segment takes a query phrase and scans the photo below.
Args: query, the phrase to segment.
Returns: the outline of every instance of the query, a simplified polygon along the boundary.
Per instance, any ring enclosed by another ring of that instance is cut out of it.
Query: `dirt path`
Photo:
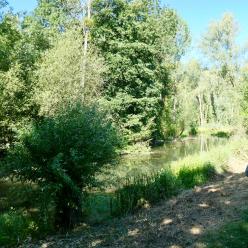
[[[200,248],[205,246],[200,241],[203,234],[208,230],[217,228],[226,221],[231,221],[239,218],[241,213],[248,205],[248,178],[241,174],[230,174],[212,184],[187,191],[185,191],[178,196],[164,203],[164,201],[152,208],[143,210],[134,215],[115,220],[103,225],[95,226],[90,228],[86,227],[76,233],[65,238],[57,236],[41,242],[35,245],[29,245],[27,244],[21,247],[44,248],[89,248],[93,247],[100,248],[105,247],[124,248],[178,248],[191,247]]]

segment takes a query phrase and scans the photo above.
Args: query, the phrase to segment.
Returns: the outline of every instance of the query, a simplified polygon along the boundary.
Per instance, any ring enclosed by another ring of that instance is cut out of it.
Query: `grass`
[[[144,175],[139,177],[134,178],[132,182],[128,182],[126,186],[116,191],[116,195],[114,203],[114,210],[113,215],[120,215],[132,212],[142,207],[148,206],[162,199],[165,199],[177,194],[183,189],[187,189],[207,182],[211,178],[215,175],[215,171],[214,166],[209,163],[206,163],[200,166],[192,168],[184,166],[177,172],[170,169],[166,169],[156,175],[148,176]]]
[[[222,247],[229,248],[247,248],[248,246],[248,210],[244,215],[242,219],[238,221],[229,223],[224,225],[222,228],[217,231],[213,231],[207,234],[204,240],[207,245],[208,248],[224,248]]]
[[[0,246],[2,246],[9,247],[19,243],[26,239],[27,237],[37,231],[37,227],[34,221],[28,216],[23,214],[24,213],[13,211],[15,210],[12,210],[0,215]]]
[[[206,163],[205,163],[201,166],[193,168],[187,167],[186,166],[181,168],[178,173],[177,175],[177,179],[180,183],[181,187],[185,188],[186,189],[192,188],[195,186],[201,185],[205,183],[211,179],[212,178],[213,178],[216,173],[215,168],[215,166],[208,162]]]
[[[90,222],[97,223],[115,216],[119,216],[131,213],[141,208],[147,207],[163,199],[169,198],[177,194],[184,189],[188,189],[197,185],[201,185],[212,179],[216,172],[215,168],[212,164],[203,162],[202,164],[192,166],[192,168],[188,166],[182,166],[179,170],[178,168],[173,170],[170,168],[165,169],[157,173],[149,175],[141,175],[126,179],[125,185],[115,191],[110,193],[100,192],[89,194],[85,203],[85,213],[87,218]]]
[[[133,211],[148,204],[154,203],[160,199],[171,196],[177,193],[178,188],[177,184],[178,182],[174,174],[169,170],[168,170],[163,173],[156,175],[149,176],[145,175],[138,177],[133,178],[132,182],[128,180],[126,186],[116,191],[115,195],[115,199],[113,203],[113,215],[120,215],[128,213]]]
[[[37,204],[43,204],[45,201],[40,200],[40,191],[34,185],[26,184],[5,180],[0,182],[0,247],[11,247],[15,246],[20,243],[28,237],[37,238],[42,237],[48,233],[53,232],[51,219],[49,215],[49,223],[45,221],[45,216],[38,211]]]

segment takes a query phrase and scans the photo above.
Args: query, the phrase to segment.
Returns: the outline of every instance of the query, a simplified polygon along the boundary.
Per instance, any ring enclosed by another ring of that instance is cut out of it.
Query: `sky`
[[[238,40],[240,44],[247,43],[248,41],[248,0],[161,0],[163,5],[176,9],[180,16],[186,21],[189,26],[191,32],[192,40],[192,46],[196,47],[200,39],[202,34],[206,31],[209,22],[218,19],[226,12],[232,12],[240,25],[240,34]],[[36,0],[9,0],[10,5],[14,8],[15,11],[32,11],[36,5]]]
[[[15,11],[31,11],[35,8],[36,4],[37,1],[35,0],[8,0],[9,3],[11,7],[13,7]]]

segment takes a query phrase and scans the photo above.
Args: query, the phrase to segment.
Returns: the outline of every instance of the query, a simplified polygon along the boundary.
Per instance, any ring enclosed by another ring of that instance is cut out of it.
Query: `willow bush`
[[[10,148],[8,155],[4,162],[4,176],[12,176],[24,182],[32,182],[38,185],[44,194],[49,195],[49,199],[53,202],[54,206],[55,224],[57,228],[63,228],[67,229],[72,227],[80,222],[82,215],[82,190],[92,182],[95,172],[99,170],[104,164],[109,163],[115,159],[117,155],[117,148],[120,146],[121,142],[116,130],[106,118],[105,113],[100,113],[96,107],[84,107],[79,104],[68,108],[52,118],[47,117],[24,131],[20,137],[19,142]]]

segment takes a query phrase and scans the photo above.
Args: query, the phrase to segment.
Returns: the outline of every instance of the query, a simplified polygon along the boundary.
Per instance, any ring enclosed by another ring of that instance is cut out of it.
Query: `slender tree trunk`
[[[200,126],[203,126],[204,118],[203,113],[203,109],[202,102],[200,94],[197,96],[197,97],[199,105],[199,110],[200,122]]]
[[[174,95],[173,104],[173,121],[175,124],[176,120],[176,98]]]
[[[213,92],[212,91],[210,96],[211,100],[211,105],[213,110],[214,120],[216,123],[217,121],[217,115],[215,103],[215,100]]]
[[[200,137],[200,151],[203,152],[204,152],[204,139],[202,135]]]
[[[83,50],[83,54],[82,71],[82,77],[81,81],[82,95],[83,101],[84,99],[85,84],[86,74],[87,56],[88,50],[89,32],[90,32],[89,28],[88,23],[91,17],[91,0],[88,0],[86,4],[86,10],[85,19],[87,16],[87,21],[84,21],[83,34],[84,32]]]

